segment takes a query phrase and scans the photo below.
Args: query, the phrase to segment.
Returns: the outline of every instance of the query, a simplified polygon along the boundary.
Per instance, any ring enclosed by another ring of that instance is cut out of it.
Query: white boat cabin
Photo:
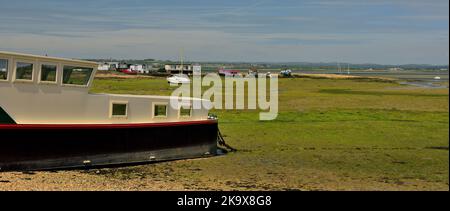
[[[4,112],[18,124],[119,124],[142,123],[187,121],[206,120],[208,116],[208,109],[194,109],[189,105],[185,105],[176,109],[172,108],[169,96],[151,96],[107,94],[90,94],[89,90],[92,85],[98,64],[94,62],[15,53],[0,51],[0,111]],[[194,101],[202,101],[202,99],[195,99],[189,98],[190,105]]]

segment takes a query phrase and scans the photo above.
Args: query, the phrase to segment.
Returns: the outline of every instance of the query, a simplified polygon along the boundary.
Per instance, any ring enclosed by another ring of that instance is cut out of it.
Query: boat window
[[[183,107],[183,105],[180,109],[180,117],[191,117],[192,111],[191,107]]]
[[[127,104],[125,103],[113,103],[112,106],[112,117],[126,117],[127,115]]]
[[[80,85],[87,85],[90,79],[91,75],[93,71],[93,68],[78,67],[70,66],[64,66],[63,71],[63,84]]]
[[[44,64],[41,67],[41,73],[40,80],[43,82],[56,82],[57,67],[56,65]]]
[[[6,59],[0,59],[0,80],[7,80],[8,78],[8,60]]]
[[[33,80],[33,66],[35,66],[31,63],[23,62],[17,62],[16,69],[16,79],[19,80],[27,80],[29,81]]]
[[[167,105],[155,105],[154,108],[154,117],[166,117],[167,115]]]

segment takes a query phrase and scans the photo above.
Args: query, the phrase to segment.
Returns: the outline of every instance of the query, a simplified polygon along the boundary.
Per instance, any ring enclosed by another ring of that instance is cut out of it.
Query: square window
[[[112,106],[112,117],[126,117],[127,115],[127,104],[123,103],[113,103]]]
[[[17,62],[16,71],[16,79],[19,80],[26,80],[30,81],[33,80],[33,66],[35,66],[31,63],[21,62]]]
[[[191,107],[186,108],[182,106],[180,109],[180,117],[191,117],[192,111]]]
[[[90,79],[93,69],[91,68],[80,67],[68,66],[64,66],[63,71],[63,84],[79,85],[83,86],[87,85]]]
[[[41,72],[40,81],[45,82],[56,82],[57,67],[56,65],[44,64],[42,65],[41,66]]]
[[[0,59],[0,80],[7,80],[8,78],[8,60],[6,59]]]
[[[167,115],[167,105],[155,105],[154,108],[154,117],[166,117]]]

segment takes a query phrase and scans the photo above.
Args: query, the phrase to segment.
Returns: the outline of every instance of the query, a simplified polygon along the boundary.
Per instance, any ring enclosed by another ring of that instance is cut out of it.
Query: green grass
[[[180,184],[187,189],[230,190],[448,190],[449,172],[449,116],[448,89],[418,89],[392,83],[341,79],[319,79],[298,78],[294,79],[279,79],[280,111],[278,118],[273,121],[258,121],[258,110],[215,110],[211,111],[219,116],[220,128],[228,143],[240,151],[213,158],[161,163],[141,166],[105,170],[102,175],[119,179],[151,178],[156,179],[163,177],[169,182]],[[101,79],[95,81],[92,92],[169,95],[175,87],[169,87],[164,79]]]

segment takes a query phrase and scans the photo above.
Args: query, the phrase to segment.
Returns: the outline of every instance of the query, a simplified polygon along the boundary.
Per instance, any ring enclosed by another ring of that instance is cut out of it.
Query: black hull
[[[218,126],[215,120],[172,123],[113,125],[0,125],[0,171],[11,171],[42,170],[72,168],[91,166],[102,166],[109,165],[161,161],[211,156],[216,154]]]

